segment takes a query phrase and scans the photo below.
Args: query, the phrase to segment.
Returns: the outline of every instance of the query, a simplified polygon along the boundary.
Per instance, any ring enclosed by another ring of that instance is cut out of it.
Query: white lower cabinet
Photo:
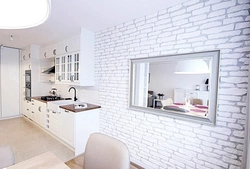
[[[96,109],[79,112],[73,112],[63,109],[61,109],[62,117],[62,132],[61,139],[68,144],[74,148],[76,156],[80,154],[84,153],[86,144],[89,137],[91,133],[98,132],[99,130],[99,109]]]
[[[49,131],[56,136],[60,138],[61,136],[61,112],[54,112],[56,111],[49,110],[49,112],[47,114],[46,127],[48,131]]]
[[[64,141],[73,147],[74,147],[74,113],[64,109],[61,109],[62,117],[62,133],[61,137],[63,141]]]

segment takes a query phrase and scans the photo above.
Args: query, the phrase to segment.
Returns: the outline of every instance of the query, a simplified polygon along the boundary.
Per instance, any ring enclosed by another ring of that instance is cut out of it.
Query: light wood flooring
[[[19,117],[21,118],[17,118],[5,120],[0,120],[0,145],[7,145],[11,146],[13,150],[15,155],[15,159],[16,163],[26,160],[33,157],[44,153],[50,151],[56,155],[60,159],[65,162],[73,158],[74,158],[74,152],[58,141],[40,128],[34,124],[30,121],[23,117]]]
[[[54,138],[37,126],[32,122],[24,117],[16,118],[5,120],[0,120],[0,145],[6,145],[11,146],[14,152],[15,156],[15,162],[18,163],[44,153],[50,151],[56,155],[60,159],[64,162],[72,169],[83,169],[83,155],[77,156],[79,157],[74,158],[74,152]],[[140,167],[133,163],[131,163],[130,169],[143,169]]]

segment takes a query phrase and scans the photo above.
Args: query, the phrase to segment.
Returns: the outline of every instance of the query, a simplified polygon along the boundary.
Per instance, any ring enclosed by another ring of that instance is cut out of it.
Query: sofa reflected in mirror
[[[129,108],[163,116],[167,116],[201,123],[211,124],[215,124],[216,120],[217,95],[219,67],[219,51],[209,51],[205,52],[190,53],[175,55],[161,56],[142,58],[132,59],[130,66],[130,95]],[[156,93],[164,93],[164,97],[159,97]],[[208,78],[209,80],[210,91],[207,90],[208,82]],[[150,81],[149,78],[149,73],[150,75]]]

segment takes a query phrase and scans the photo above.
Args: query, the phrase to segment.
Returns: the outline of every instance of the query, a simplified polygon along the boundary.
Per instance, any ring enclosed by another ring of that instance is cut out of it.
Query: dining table
[[[182,103],[174,103],[170,105],[168,105],[163,107],[163,110],[167,110],[174,111],[179,113],[183,113],[189,115],[202,117],[207,118],[208,110],[208,106],[201,105],[197,105]]]
[[[70,169],[64,162],[59,159],[56,155],[51,152],[46,152],[46,153],[39,155],[29,159],[16,164],[3,169]]]

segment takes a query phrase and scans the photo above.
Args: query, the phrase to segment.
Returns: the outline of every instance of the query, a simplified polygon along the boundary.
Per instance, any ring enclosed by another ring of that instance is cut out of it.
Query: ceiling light
[[[198,60],[188,60],[180,61],[176,64],[175,71],[174,73],[177,74],[204,74],[209,73],[208,65],[207,64],[204,60],[200,59],[196,59]]]
[[[51,5],[50,0],[0,0],[0,29],[19,29],[33,27],[41,24],[46,21],[50,14],[50,7]]]

